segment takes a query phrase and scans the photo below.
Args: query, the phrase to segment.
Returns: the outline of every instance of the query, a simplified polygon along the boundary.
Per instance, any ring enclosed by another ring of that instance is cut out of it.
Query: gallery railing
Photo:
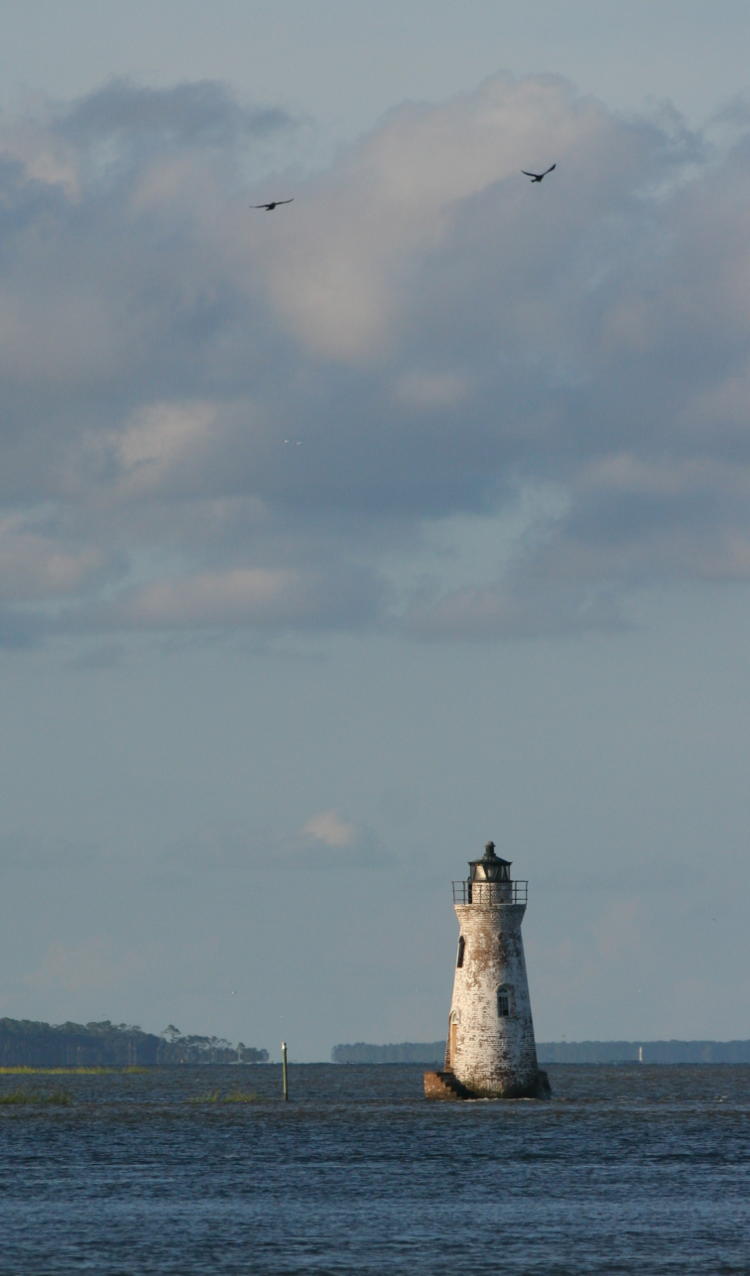
[[[527,904],[528,880],[517,880],[498,882],[474,881],[453,881],[453,904],[468,904],[475,903],[491,906]]]

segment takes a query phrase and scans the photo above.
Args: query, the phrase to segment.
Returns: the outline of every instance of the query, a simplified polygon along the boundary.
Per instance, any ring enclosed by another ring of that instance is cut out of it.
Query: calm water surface
[[[0,1274],[43,1276],[90,1272],[102,1276],[138,1274],[339,1273],[467,1273],[577,1274],[750,1273],[750,1066],[550,1067],[553,1101],[430,1103],[421,1098],[421,1067],[290,1065],[290,1102],[281,1101],[279,1067],[160,1069],[146,1074],[78,1076],[0,1076],[0,1094],[23,1089],[37,1102],[0,1106]],[[61,1088],[72,1098],[67,1106],[41,1104],[39,1098]],[[253,1102],[225,1102],[237,1090],[256,1094]]]

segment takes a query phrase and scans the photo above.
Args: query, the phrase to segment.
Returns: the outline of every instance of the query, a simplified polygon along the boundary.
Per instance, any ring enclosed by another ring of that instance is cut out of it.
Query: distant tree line
[[[109,1021],[91,1022],[84,1025],[70,1022],[55,1026],[42,1022],[1,1018],[0,1023],[0,1066],[134,1066],[233,1063],[262,1063],[268,1061],[268,1051],[239,1043],[235,1045],[221,1038],[196,1035],[184,1035],[171,1024],[159,1035],[148,1033],[136,1025],[114,1024]]]
[[[724,1042],[714,1041],[686,1041],[673,1039],[665,1040],[634,1042],[630,1041],[596,1041],[539,1043],[537,1047],[540,1062],[553,1063],[607,1063],[638,1062],[641,1056],[644,1063],[750,1063],[750,1040],[737,1040]]]
[[[643,1063],[750,1063],[750,1040],[739,1040],[726,1042],[665,1040],[636,1042],[620,1041],[596,1041],[537,1043],[537,1051],[540,1063],[617,1063],[638,1062],[642,1054]],[[443,1065],[446,1041],[424,1043],[405,1042],[396,1044],[378,1045],[364,1043],[340,1044],[333,1047],[331,1056],[334,1063],[349,1064],[400,1063],[406,1062]]]

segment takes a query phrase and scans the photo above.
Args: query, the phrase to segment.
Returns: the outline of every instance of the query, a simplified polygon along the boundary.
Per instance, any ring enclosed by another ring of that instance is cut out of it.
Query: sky
[[[175,0],[4,1],[0,107],[0,646],[3,903],[0,1013],[14,1018],[120,1022],[222,1036],[301,1061],[326,1060],[337,1042],[433,1041],[446,1035],[457,931],[450,889],[490,838],[530,890],[524,932],[537,1040],[750,1038],[747,1003],[750,649],[750,74],[745,67],[750,15],[745,1],[631,0],[429,1]],[[540,184],[521,174],[558,165]],[[250,205],[293,198],[270,214]]]

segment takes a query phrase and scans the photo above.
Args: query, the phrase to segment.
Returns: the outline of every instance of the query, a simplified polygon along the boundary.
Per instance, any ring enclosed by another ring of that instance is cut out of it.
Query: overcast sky
[[[490,837],[530,887],[525,934],[537,1039],[747,1037],[750,579],[750,13],[745,0],[534,0],[522,7],[491,0],[258,0],[4,1],[0,133],[0,431],[0,677],[2,681],[2,1014],[51,1021],[106,1019],[216,1034],[302,1059],[326,1059],[336,1042],[431,1040],[445,1035],[457,931],[449,889]],[[539,185],[520,170],[558,167]],[[249,205],[294,197],[271,214]]]

